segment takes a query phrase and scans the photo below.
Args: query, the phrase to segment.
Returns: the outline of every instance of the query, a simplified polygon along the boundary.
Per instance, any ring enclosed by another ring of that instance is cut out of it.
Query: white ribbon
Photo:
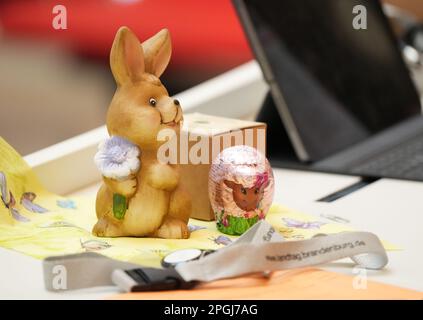
[[[380,241],[376,235],[368,232],[347,232],[329,235],[325,235],[306,240],[294,241],[284,241],[281,235],[267,222],[262,221],[253,226],[250,230],[231,245],[201,259],[176,266],[178,273],[187,281],[195,280],[202,281],[211,281],[224,278],[228,278],[261,271],[270,271],[305,267],[316,265],[349,257],[356,263],[367,269],[382,269],[388,262],[388,258]]]

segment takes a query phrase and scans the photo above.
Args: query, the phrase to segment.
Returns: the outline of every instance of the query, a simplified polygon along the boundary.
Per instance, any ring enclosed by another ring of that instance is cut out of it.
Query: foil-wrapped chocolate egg
[[[216,217],[217,229],[225,234],[234,235],[241,235],[259,220],[264,219],[273,201],[274,189],[274,181],[273,172],[269,163],[265,156],[253,147],[242,145],[224,149],[213,161],[210,169],[208,189],[210,202]]]

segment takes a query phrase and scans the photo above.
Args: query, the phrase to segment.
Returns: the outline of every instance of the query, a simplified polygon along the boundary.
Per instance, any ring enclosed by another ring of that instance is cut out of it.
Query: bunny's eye
[[[150,98],[149,103],[151,106],[156,106],[157,101],[153,98]]]
[[[245,188],[241,188],[241,193],[245,195],[247,194],[247,192]]]

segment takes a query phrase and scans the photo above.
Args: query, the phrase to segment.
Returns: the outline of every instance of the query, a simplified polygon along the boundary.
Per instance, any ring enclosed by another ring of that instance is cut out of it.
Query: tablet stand
[[[308,166],[300,161],[297,156],[283,124],[281,117],[274,103],[271,93],[268,92],[262,104],[262,106],[255,121],[267,123],[267,155],[272,166],[279,167],[304,169],[308,167]]]

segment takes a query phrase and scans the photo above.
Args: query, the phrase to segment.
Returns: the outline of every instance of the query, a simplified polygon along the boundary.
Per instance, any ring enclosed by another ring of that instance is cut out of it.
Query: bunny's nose
[[[182,110],[180,104],[178,100],[167,97],[162,100],[161,101],[156,108],[160,113],[161,115],[162,123],[165,124],[178,124],[182,118]]]

